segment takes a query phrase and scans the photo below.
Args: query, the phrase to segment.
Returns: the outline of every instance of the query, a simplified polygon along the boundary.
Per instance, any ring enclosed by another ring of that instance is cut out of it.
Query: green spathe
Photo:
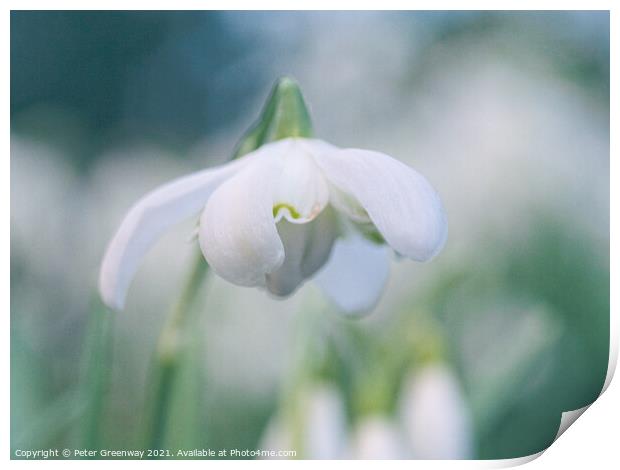
[[[254,150],[267,143],[291,137],[301,137],[308,138],[312,137],[312,126],[309,112],[299,85],[295,80],[289,77],[282,77],[276,81],[258,120],[245,134],[238,143],[233,158],[238,158]]]

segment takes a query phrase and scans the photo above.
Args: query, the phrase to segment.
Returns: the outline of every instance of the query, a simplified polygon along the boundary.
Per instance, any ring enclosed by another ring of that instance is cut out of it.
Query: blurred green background
[[[144,447],[151,356],[166,314],[182,283],[195,248],[187,242],[194,220],[177,227],[151,251],[130,290],[126,312],[114,315],[103,311],[97,302],[96,279],[104,247],[129,206],[148,190],[179,175],[226,161],[241,133],[253,122],[275,78],[286,73],[297,77],[310,104],[317,136],[337,145],[381,150],[415,167],[431,181],[443,198],[451,230],[444,252],[430,264],[396,261],[380,304],[370,317],[356,322],[343,319],[310,281],[292,298],[280,302],[259,291],[235,287],[213,276],[206,285],[196,316],[196,329],[177,388],[167,445],[176,448],[258,448],[268,422],[294,398],[299,385],[314,381],[333,383],[346,406],[346,433],[353,435],[362,415],[370,410],[398,423],[401,383],[432,355],[450,366],[459,382],[471,421],[472,458],[509,458],[539,452],[553,441],[563,411],[584,407],[598,397],[606,375],[609,343],[609,14],[602,12],[11,12],[11,449],[83,447],[128,449]]]

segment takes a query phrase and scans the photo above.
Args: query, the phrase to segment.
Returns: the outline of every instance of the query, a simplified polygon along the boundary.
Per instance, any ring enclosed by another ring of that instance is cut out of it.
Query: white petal
[[[268,290],[273,294],[279,296],[286,296],[291,294],[303,281],[311,276],[324,265],[330,254],[334,241],[338,234],[337,223],[334,212],[326,209],[314,220],[305,224],[294,224],[286,220],[280,221],[277,225],[278,232],[284,245],[285,257],[284,262],[280,268],[266,277]]]
[[[273,190],[282,170],[280,160],[267,155],[261,157],[245,167],[238,173],[220,186],[209,199],[201,216],[199,239],[202,251],[206,259],[215,271],[223,278],[235,284],[243,286],[265,285],[265,276],[279,268],[284,260],[284,248],[277,231],[273,215]]]
[[[340,238],[336,241],[330,258],[325,266],[314,279],[331,300],[342,310],[346,313],[353,314],[367,313],[376,305],[387,281],[389,273],[389,251],[386,246],[373,243],[358,235],[351,235],[345,238]]]
[[[367,150],[346,149],[337,151],[317,154],[315,160],[325,173],[329,181],[341,191],[355,198],[364,209],[386,241],[394,250],[403,255],[419,261],[429,260],[441,250],[447,235],[447,224],[442,205],[437,193],[424,177],[408,166],[384,154]],[[335,200],[334,204],[342,210],[342,201]],[[359,218],[360,214],[353,214],[353,219]]]
[[[277,154],[282,160],[283,167],[281,176],[274,189],[274,212],[278,223],[283,217],[293,223],[306,223],[315,218],[327,204],[329,199],[329,188],[325,178],[313,159],[312,155],[317,152],[317,145],[314,140],[302,139],[288,139],[277,143]]]
[[[416,459],[469,459],[473,457],[473,447],[472,442],[473,430],[470,414],[457,379],[447,367],[442,365],[429,365],[416,374],[409,377],[405,382],[400,407],[400,412],[405,430]]]
[[[159,237],[171,226],[201,211],[209,197],[219,184],[234,173],[249,161],[249,157],[216,168],[204,170],[172,181],[152,191],[138,201],[129,211],[109,244],[101,265],[99,280],[99,290],[104,303],[110,307],[119,310],[123,308],[127,290],[136,271],[144,256]]]

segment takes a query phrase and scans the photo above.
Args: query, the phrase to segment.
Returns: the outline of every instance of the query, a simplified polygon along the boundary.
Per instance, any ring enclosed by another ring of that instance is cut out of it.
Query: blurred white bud
[[[338,390],[332,384],[315,384],[303,393],[299,405],[299,422],[288,421],[281,415],[274,417],[267,427],[259,448],[272,451],[289,450],[297,451],[297,457],[307,459],[337,459],[345,457],[347,438],[347,426],[345,408],[342,398]],[[300,449],[296,448],[295,435],[301,436]],[[299,424],[303,429],[297,430],[292,427]]]
[[[400,431],[397,426],[388,416],[376,415],[364,418],[357,426],[351,441],[349,458],[364,460],[395,460],[408,458]]]
[[[347,427],[345,407],[340,393],[334,386],[327,384],[314,385],[308,396],[306,403],[305,416],[306,426],[304,434],[305,438],[304,453],[306,458],[317,459],[335,459],[342,458],[345,452],[347,439]]]
[[[473,454],[472,438],[473,434],[470,413],[464,398],[457,377],[444,365],[434,364],[425,367],[407,379],[401,396],[400,413],[407,438],[415,459],[471,459]]]
[[[280,415],[275,415],[268,423],[258,445],[258,449],[276,452],[287,450],[292,450],[292,436],[286,426],[284,421]],[[289,457],[281,457],[275,456],[271,459],[286,459]]]

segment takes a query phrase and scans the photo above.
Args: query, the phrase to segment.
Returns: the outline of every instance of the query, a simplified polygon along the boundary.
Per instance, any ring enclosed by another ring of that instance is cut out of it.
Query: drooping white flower
[[[113,308],[122,310],[129,285],[143,257],[160,236],[173,225],[185,219],[199,214],[199,244],[206,260],[218,275],[239,286],[262,286],[276,296],[287,296],[328,263],[318,280],[329,296],[346,311],[364,311],[374,306],[387,278],[389,252],[380,245],[384,242],[400,255],[419,261],[429,260],[440,251],[446,238],[447,224],[439,197],[427,180],[413,169],[382,153],[357,149],[341,149],[318,139],[302,138],[286,138],[269,143],[246,155],[223,166],[204,170],[175,180],[148,193],[131,208],[109,245],[101,266],[99,287],[104,303]]]
[[[405,382],[400,405],[400,413],[404,429],[414,457],[418,459],[473,459],[473,431],[470,412],[456,377],[445,365],[434,364],[426,366],[420,371],[410,376]]]

